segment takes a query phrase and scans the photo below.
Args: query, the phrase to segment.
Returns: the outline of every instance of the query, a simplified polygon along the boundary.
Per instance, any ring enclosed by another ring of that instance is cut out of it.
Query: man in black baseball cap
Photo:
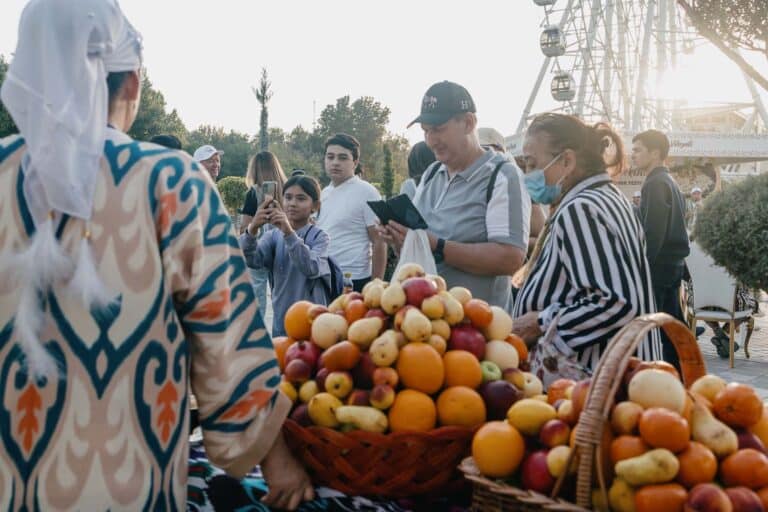
[[[434,152],[437,161],[424,172],[413,201],[429,227],[427,234],[439,274],[446,278],[449,286],[463,286],[472,290],[474,296],[500,307],[509,308],[510,278],[524,262],[529,236],[530,200],[524,186],[522,173],[506,155],[480,147],[477,130],[476,106],[468,91],[459,84],[445,81],[432,85],[422,98],[420,114],[409,126],[420,122],[427,146]],[[402,245],[407,229],[390,221],[379,229],[381,236],[397,247]]]

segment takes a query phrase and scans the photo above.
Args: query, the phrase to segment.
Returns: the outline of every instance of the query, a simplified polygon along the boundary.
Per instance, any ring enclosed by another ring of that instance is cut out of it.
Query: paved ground
[[[751,359],[746,359],[743,348],[736,352],[735,357],[734,368],[730,370],[728,359],[720,359],[710,341],[713,334],[709,327],[699,338],[699,345],[706,361],[708,371],[718,375],[728,381],[734,381],[752,385],[764,400],[768,400],[768,296],[763,294],[760,305],[763,316],[755,319],[755,328],[749,346]],[[269,303],[265,317],[266,326],[271,329],[272,321],[272,316],[271,300],[267,299]],[[737,341],[743,346],[743,333],[737,333]],[[702,321],[699,325],[705,325]]]

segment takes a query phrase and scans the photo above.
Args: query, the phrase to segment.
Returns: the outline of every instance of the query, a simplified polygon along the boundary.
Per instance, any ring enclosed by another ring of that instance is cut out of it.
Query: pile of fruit
[[[605,479],[609,486],[608,504],[597,489],[593,492],[593,509],[625,512],[690,511],[747,512],[768,510],[768,408],[749,385],[726,382],[716,375],[699,377],[686,392],[674,367],[662,362],[646,363],[633,358],[625,375],[609,419],[605,426],[601,447]],[[561,379],[551,385],[545,398],[520,400],[510,407],[505,421],[489,421],[476,432],[472,447],[474,461],[481,473],[490,478],[501,479],[514,485],[547,494],[551,492],[557,478],[566,472],[566,487],[573,486],[577,461],[572,457],[570,468],[567,461],[574,446],[574,435],[590,384],[589,380],[577,382]]]
[[[283,376],[280,388],[295,403],[290,417],[303,426],[315,425],[345,431],[357,429],[373,432],[429,431],[439,426],[477,427],[490,419],[503,418],[512,402],[542,393],[542,382],[526,371],[527,348],[521,339],[511,334],[512,318],[503,310],[473,298],[468,289],[457,287],[448,291],[444,280],[438,276],[427,276],[419,265],[410,264],[402,267],[390,283],[374,279],[360,293],[352,292],[341,296],[328,306],[299,302],[289,307],[284,320],[287,337],[275,338],[274,344]]]

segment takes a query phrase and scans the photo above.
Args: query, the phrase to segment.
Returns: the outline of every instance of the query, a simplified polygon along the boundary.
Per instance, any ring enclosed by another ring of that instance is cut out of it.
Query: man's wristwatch
[[[446,239],[438,238],[435,250],[432,253],[436,264],[441,264],[444,260],[444,250]]]

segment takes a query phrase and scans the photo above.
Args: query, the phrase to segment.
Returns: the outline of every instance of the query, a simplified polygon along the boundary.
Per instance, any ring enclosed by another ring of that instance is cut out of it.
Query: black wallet
[[[391,219],[410,229],[428,229],[427,224],[417,209],[408,196],[404,194],[400,194],[387,200],[371,201],[367,202],[369,206],[378,217],[382,225],[386,225]]]

